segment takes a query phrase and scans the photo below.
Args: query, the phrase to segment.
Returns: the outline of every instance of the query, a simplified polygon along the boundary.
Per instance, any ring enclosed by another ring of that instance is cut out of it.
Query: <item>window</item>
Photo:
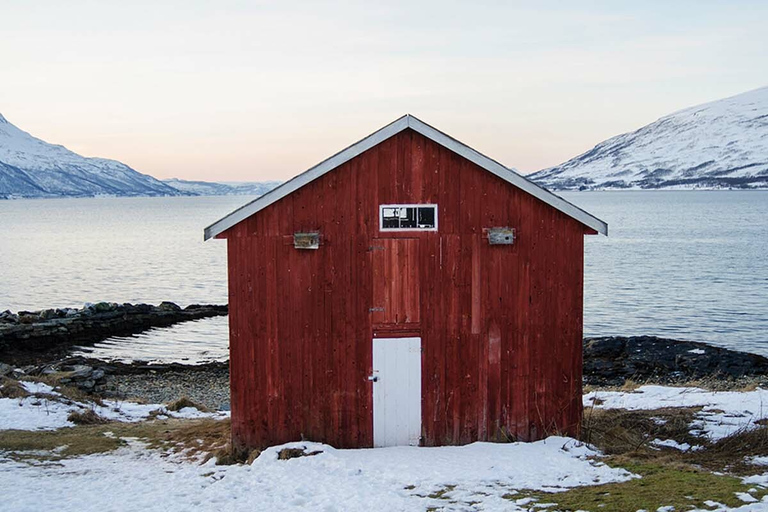
[[[437,230],[437,205],[380,205],[380,230],[429,230],[433,231]]]

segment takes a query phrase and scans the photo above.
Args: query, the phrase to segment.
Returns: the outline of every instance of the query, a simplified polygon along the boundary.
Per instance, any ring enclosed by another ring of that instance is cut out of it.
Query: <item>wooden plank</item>
[[[372,388],[366,379],[371,369],[371,342],[375,335],[422,337],[422,443],[429,445],[452,444],[509,436],[535,440],[553,429],[576,433],[580,419],[583,243],[584,226],[419,134],[406,131],[384,142],[227,230],[229,262],[232,411],[232,429],[235,440],[259,448],[303,437],[344,447],[372,446]],[[387,233],[384,242],[378,228],[378,205],[385,203],[421,203],[438,203],[439,232]],[[324,235],[321,247],[315,251],[296,251],[290,242],[294,231],[317,229]],[[482,230],[500,226],[514,227],[518,238],[512,246],[488,246]],[[381,304],[383,313],[368,310]]]

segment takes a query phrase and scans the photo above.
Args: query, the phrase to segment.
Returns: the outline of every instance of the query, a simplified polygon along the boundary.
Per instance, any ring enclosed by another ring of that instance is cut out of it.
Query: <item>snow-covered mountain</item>
[[[165,196],[188,195],[154,178],[138,172],[126,165],[115,160],[82,157],[60,145],[50,144],[21,130],[9,122],[0,113],[0,198],[27,197],[78,197],[102,195],[133,196]]]
[[[636,131],[616,136],[599,144],[589,151],[560,165],[531,174],[528,178],[548,188],[559,190],[578,189],[621,189],[626,188],[647,189],[670,188],[768,188],[768,86],[732,97],[685,109],[666,116]]]
[[[278,186],[282,182],[276,181],[237,183],[224,183],[184,180],[176,178],[163,180],[163,182],[181,191],[189,194],[198,196],[215,195],[251,195],[260,196]]]

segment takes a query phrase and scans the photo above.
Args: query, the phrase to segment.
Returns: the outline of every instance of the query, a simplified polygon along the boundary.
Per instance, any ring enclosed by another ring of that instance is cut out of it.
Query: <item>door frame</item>
[[[422,390],[422,338],[414,335],[409,337],[373,337],[372,342],[372,370],[369,380],[372,384],[372,404],[373,446],[377,447],[411,445],[416,446],[421,445],[423,395]]]

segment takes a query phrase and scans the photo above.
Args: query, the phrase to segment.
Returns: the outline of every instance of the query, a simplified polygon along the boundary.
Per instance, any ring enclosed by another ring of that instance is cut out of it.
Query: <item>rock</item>
[[[83,379],[91,376],[93,372],[93,368],[91,366],[83,365],[76,365],[72,367],[71,373],[68,377],[72,380]]]
[[[13,372],[14,368],[10,365],[0,362],[0,377],[3,377],[9,375]]]
[[[18,323],[19,319],[18,315],[14,314],[9,309],[0,313],[0,323],[14,323],[12,324]]]
[[[181,311],[181,307],[174,303],[172,302],[164,301],[163,300],[158,307],[158,309],[166,311]]]
[[[46,310],[42,310],[39,316],[40,320],[46,320],[59,317],[55,309],[44,309]]]
[[[114,308],[108,303],[104,302],[100,302],[95,304],[90,308],[95,312],[100,313],[111,311]]]

